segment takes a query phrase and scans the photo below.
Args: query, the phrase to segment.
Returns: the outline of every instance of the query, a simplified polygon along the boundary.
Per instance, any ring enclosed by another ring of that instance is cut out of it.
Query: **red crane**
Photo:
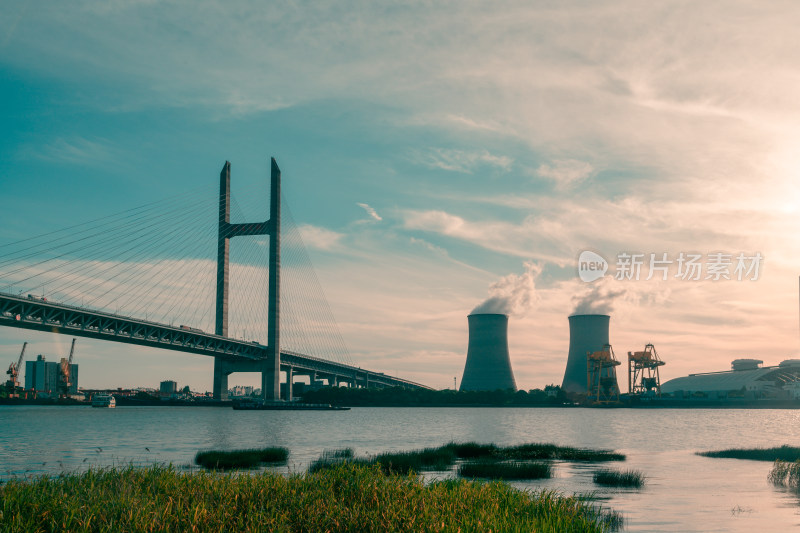
[[[20,367],[23,360],[25,351],[27,346],[27,342],[24,343],[16,365],[12,361],[7,372],[9,376],[6,385],[9,397],[16,397],[16,389],[19,385],[18,379]]]
[[[60,362],[59,383],[59,389],[60,397],[66,397],[69,395],[69,391],[71,384],[71,366],[74,354],[75,343],[76,339],[73,337],[69,357],[68,359],[62,358]]]

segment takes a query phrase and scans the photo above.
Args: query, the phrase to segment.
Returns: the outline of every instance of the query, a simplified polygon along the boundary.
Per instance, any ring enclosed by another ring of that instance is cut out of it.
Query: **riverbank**
[[[270,473],[251,475],[223,475],[199,472],[186,474],[171,467],[153,466],[146,468],[102,469],[57,477],[10,481],[0,487],[0,531],[242,531],[500,531],[593,532],[612,531],[620,525],[620,515],[596,507],[586,500],[546,491],[533,493],[515,489],[504,483],[486,483],[454,480],[425,484],[415,476],[383,475],[379,468],[345,464],[314,474],[284,476]]]

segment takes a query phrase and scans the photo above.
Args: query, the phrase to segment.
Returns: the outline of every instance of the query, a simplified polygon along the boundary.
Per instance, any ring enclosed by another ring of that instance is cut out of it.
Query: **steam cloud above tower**
[[[573,301],[575,305],[572,315],[584,315],[595,314],[606,315],[611,314],[616,299],[626,295],[626,289],[621,289],[613,290],[605,283],[600,282],[592,286],[589,290],[582,294],[573,297]]]
[[[512,273],[505,276],[490,285],[488,298],[472,310],[470,314],[490,314],[523,315],[531,308],[536,299],[536,290],[535,281],[543,268],[534,262],[525,262],[525,273],[518,275]]]

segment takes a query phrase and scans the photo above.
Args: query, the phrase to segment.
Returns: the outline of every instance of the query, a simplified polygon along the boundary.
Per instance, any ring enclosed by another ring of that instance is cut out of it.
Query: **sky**
[[[443,389],[461,378],[467,347],[467,314],[490,298],[509,313],[509,350],[518,387],[529,390],[562,381],[569,341],[568,316],[577,310],[611,314],[610,340],[619,359],[652,341],[664,361],[662,379],[729,368],[732,359],[755,357],[770,365],[798,355],[798,257],[800,253],[800,90],[800,6],[795,2],[539,2],[298,2],[78,1],[66,3],[7,0],[0,5],[0,184],[3,209],[0,245],[203,188],[213,194],[223,162],[231,161],[233,195],[248,199],[265,190],[271,156],[281,165],[284,193],[354,363]],[[76,353],[82,387],[155,386],[166,378],[202,391],[212,388],[211,358],[81,339]],[[70,337],[5,328],[0,333],[0,358],[15,360],[23,341],[30,341],[29,354],[66,355]],[[578,258],[587,250],[608,261],[607,275],[590,283],[579,278]],[[701,279],[677,277],[680,254],[700,256]],[[644,263],[638,280],[625,269],[625,258],[639,253]],[[759,258],[756,270],[735,272],[737,255]],[[648,278],[651,254],[669,269]],[[256,384],[255,374],[233,374],[229,383]],[[715,263],[733,279],[706,279]]]

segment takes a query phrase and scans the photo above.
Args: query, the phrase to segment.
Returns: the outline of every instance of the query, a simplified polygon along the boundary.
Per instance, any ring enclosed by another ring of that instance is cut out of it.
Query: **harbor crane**
[[[659,367],[666,363],[659,358],[653,344],[648,343],[645,347],[644,351],[636,352],[628,352],[628,375],[629,381],[628,386],[630,395],[653,395],[659,397],[661,396],[661,387],[659,371]]]
[[[592,352],[587,352],[587,379],[588,398],[592,403],[599,404],[609,404],[618,403],[620,394],[617,380],[615,367],[621,364],[616,358],[613,350],[610,344],[606,344],[601,351]]]
[[[6,373],[10,376],[9,377],[6,383],[6,387],[8,391],[8,397],[16,397],[16,390],[19,386],[18,377],[21,366],[27,345],[27,342],[24,342],[20,355],[16,364],[12,361]]]
[[[59,396],[63,398],[68,397],[71,384],[71,367],[74,354],[75,343],[76,339],[73,338],[68,359],[62,358],[61,357],[59,371],[59,381],[58,385],[59,389]]]

